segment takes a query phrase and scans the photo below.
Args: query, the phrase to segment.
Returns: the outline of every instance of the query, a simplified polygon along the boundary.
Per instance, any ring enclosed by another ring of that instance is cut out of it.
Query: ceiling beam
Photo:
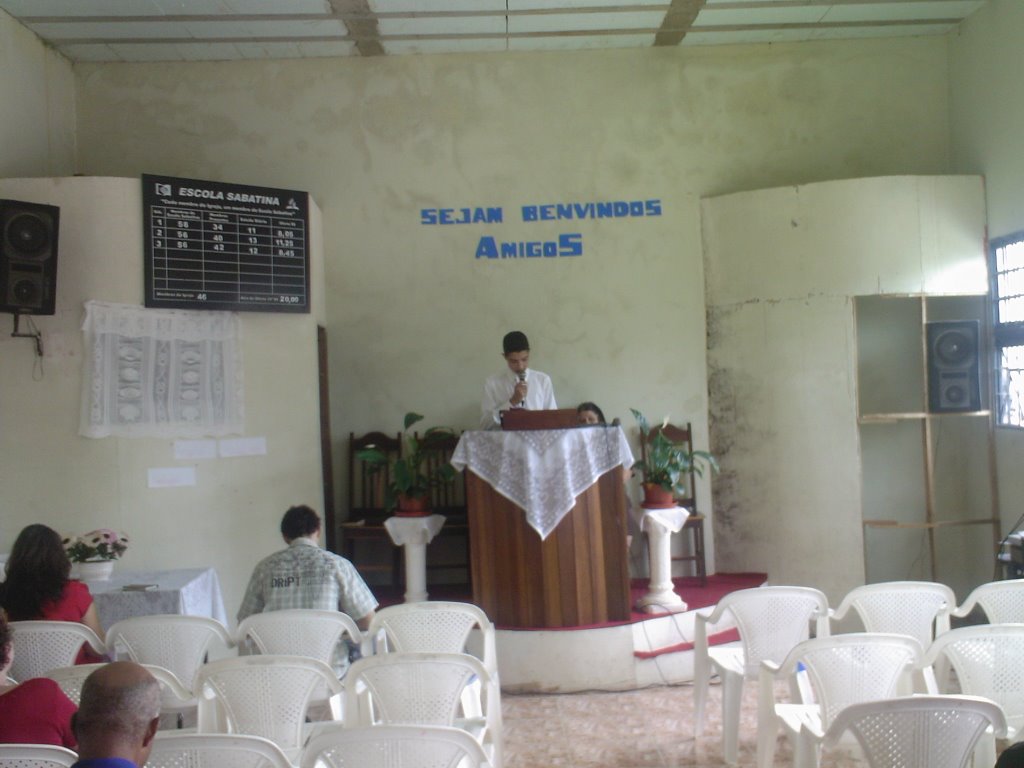
[[[361,56],[381,56],[385,54],[380,38],[380,33],[377,18],[370,10],[367,0],[329,0],[330,6],[334,14],[343,17],[343,21],[349,32],[349,36],[355,40],[355,47]]]
[[[705,5],[706,0],[673,0],[663,20],[661,27],[655,36],[654,46],[678,46],[692,26],[697,16]]]

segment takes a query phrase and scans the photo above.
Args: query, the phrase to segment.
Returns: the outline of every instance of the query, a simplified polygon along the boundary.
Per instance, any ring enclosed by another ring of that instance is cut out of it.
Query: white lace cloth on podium
[[[525,511],[527,522],[544,538],[554,530],[562,519],[574,507],[576,497],[610,470],[620,465],[629,470],[635,461],[621,427],[589,427],[577,429],[514,431],[472,431],[463,433],[450,461],[459,470],[467,468],[491,485],[495,490]]]
[[[240,324],[234,313],[147,309],[143,307],[88,301],[82,329],[84,333],[84,371],[79,434],[88,437],[161,437],[184,438],[244,433]]]

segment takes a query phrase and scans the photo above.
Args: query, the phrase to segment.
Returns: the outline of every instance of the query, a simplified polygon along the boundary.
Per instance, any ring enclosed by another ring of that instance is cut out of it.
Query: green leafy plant
[[[372,473],[388,470],[388,482],[385,487],[385,505],[390,511],[398,505],[399,497],[426,498],[432,488],[451,481],[455,475],[455,470],[450,463],[442,464],[431,471],[427,463],[428,453],[456,433],[449,427],[430,427],[419,437],[409,431],[412,426],[424,419],[423,415],[409,411],[404,418],[401,456],[389,455],[375,446],[369,446],[357,452],[357,457],[368,465]]]
[[[647,420],[641,412],[631,407],[631,411],[639,426],[641,438],[646,444],[646,458],[633,464],[633,469],[642,472],[644,484],[652,484],[674,493],[683,492],[685,480],[691,469],[702,478],[705,466],[716,472],[720,469],[716,458],[709,452],[700,450],[688,451],[684,446],[672,442],[663,434],[668,422],[667,416],[660,429],[650,438],[651,429]]]

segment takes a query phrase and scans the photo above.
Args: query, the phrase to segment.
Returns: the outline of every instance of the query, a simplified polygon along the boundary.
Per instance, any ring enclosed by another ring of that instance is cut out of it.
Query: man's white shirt
[[[517,374],[506,368],[505,370],[488,378],[485,383],[481,409],[481,429],[495,428],[500,425],[500,411],[513,409],[510,399],[519,378]],[[539,371],[528,369],[526,378],[527,394],[525,401],[517,407],[524,407],[530,410],[548,410],[557,408],[550,377]]]

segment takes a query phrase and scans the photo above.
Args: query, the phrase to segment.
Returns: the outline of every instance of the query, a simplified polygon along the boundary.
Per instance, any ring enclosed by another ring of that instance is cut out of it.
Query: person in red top
[[[34,678],[18,684],[8,684],[6,675],[13,661],[13,647],[9,625],[0,614],[0,743],[17,744],[40,744],[55,745],[75,749],[77,742],[71,726],[72,717],[78,709],[54,681],[47,678]]]
[[[102,639],[104,635],[92,597],[86,584],[69,579],[71,564],[63,548],[60,534],[43,524],[32,524],[23,529],[14,542],[6,566],[6,580],[0,584],[0,608],[5,609],[8,621],[47,620],[77,622],[86,625]],[[84,646],[75,663],[94,663],[108,660]]]

